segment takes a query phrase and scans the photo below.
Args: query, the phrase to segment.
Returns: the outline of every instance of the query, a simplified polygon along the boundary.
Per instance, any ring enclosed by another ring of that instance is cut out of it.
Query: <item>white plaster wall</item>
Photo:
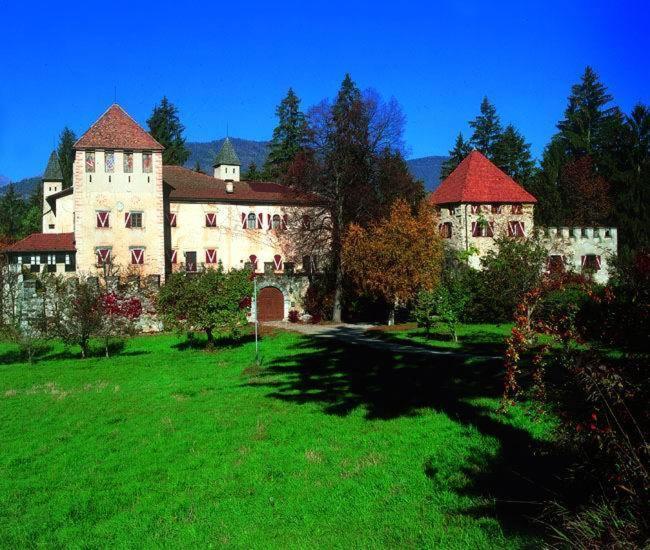
[[[154,274],[164,276],[164,242],[162,172],[162,153],[153,152],[152,173],[142,173],[142,152],[134,151],[133,173],[123,173],[123,151],[115,151],[115,172],[109,173],[104,172],[104,150],[95,150],[95,173],[85,172],[85,151],[77,150],[73,169],[74,191],[75,232],[77,251],[77,271],[91,274],[96,271],[95,247],[112,247],[112,259],[124,271],[136,272],[142,275]],[[143,211],[143,229],[125,228],[124,214],[129,211]],[[130,247],[145,247],[144,265],[134,267],[130,263]],[[96,214],[98,210],[110,211],[110,228],[96,228]]]
[[[223,180],[230,179],[234,181],[240,181],[240,167],[233,165],[219,165],[214,168],[213,174],[215,178]]]

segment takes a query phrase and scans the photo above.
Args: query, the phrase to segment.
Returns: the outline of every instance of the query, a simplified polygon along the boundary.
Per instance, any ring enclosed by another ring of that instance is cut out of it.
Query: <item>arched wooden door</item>
[[[259,291],[257,303],[258,311],[258,321],[272,321],[284,319],[284,297],[282,293],[278,288],[272,287],[265,287]]]

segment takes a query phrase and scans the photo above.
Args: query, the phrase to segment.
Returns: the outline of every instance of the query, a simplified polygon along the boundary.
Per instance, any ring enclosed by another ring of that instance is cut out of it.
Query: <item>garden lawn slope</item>
[[[535,541],[524,518],[532,509],[523,504],[508,503],[536,500],[536,486],[527,483],[545,468],[529,458],[528,446],[544,437],[548,427],[531,422],[520,408],[505,417],[494,415],[501,383],[497,365],[445,357],[440,360],[404,357],[281,332],[262,340],[263,370],[249,369],[254,348],[250,341],[209,354],[169,335],[133,338],[119,357],[80,360],[57,347],[33,366],[21,362],[12,346],[0,344],[0,547],[49,546],[122,546],[126,547],[230,545],[240,547],[444,547],[469,548],[522,547]]]

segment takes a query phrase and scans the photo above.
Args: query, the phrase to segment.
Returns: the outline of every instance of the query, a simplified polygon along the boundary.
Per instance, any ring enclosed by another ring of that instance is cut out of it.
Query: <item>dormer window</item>
[[[143,173],[151,173],[152,171],[152,153],[150,152],[146,152],[142,153],[142,169]]]
[[[125,151],[124,154],[123,165],[123,169],[124,173],[132,173],[133,171],[133,152],[131,151]]]
[[[104,159],[105,163],[105,171],[106,173],[110,173],[114,172],[114,151],[105,151],[105,155]]]
[[[93,151],[86,151],[85,154],[85,169],[86,173],[94,173],[95,171],[95,152]]]

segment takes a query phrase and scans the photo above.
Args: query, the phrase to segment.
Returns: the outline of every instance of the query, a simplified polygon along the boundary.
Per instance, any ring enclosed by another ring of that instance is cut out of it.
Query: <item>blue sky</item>
[[[117,101],[142,125],[156,102],[165,94],[179,107],[188,140],[201,141],[222,137],[229,126],[231,136],[260,140],[269,138],[275,123],[274,108],[291,85],[307,106],[334,95],[346,71],[350,73],[361,88],[373,87],[386,97],[395,96],[408,116],[405,135],[411,157],[446,153],[459,130],[467,131],[467,121],[475,116],[484,94],[497,106],[503,122],[512,122],[528,139],[536,156],[540,153],[562,115],[569,90],[588,63],[596,69],[619,105],[627,111],[639,100],[650,104],[650,9],[647,2],[457,2],[290,3],[268,2],[121,2],[77,3],[55,2],[0,2],[0,76],[0,174],[15,180],[41,173],[60,130],[67,124],[80,135],[112,102],[117,88]]]

